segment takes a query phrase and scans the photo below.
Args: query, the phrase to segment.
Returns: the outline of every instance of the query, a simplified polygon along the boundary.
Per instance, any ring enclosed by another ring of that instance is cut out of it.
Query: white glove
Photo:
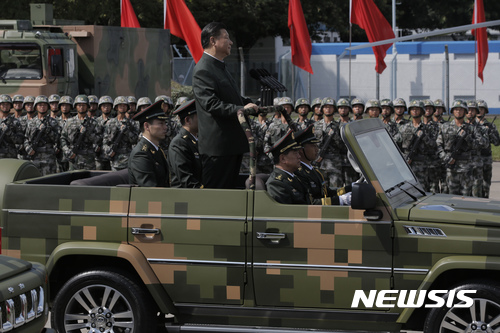
[[[351,204],[351,199],[352,193],[350,192],[347,193],[340,196],[339,195],[339,199],[340,205],[345,206],[350,206]]]

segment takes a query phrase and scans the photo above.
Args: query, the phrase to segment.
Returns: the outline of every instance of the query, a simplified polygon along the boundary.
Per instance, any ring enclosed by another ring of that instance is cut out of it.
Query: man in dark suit
[[[243,154],[248,151],[248,142],[237,118],[237,111],[242,108],[251,108],[257,111],[257,106],[241,96],[236,83],[229,73],[223,60],[230,54],[232,42],[223,23],[212,22],[203,28],[201,35],[201,40],[204,53],[202,57],[196,65],[193,74],[193,89],[199,121],[199,151],[201,155],[203,169],[202,174],[202,185],[209,188],[235,188]]]
[[[136,146],[132,149],[128,163],[129,175],[130,183],[146,187],[165,187],[169,186],[169,176],[167,160],[164,152],[159,146],[160,140],[164,139],[166,134],[167,128],[165,121],[167,117],[164,113],[161,107],[163,101],[158,101],[149,107],[134,115],[133,119],[139,122],[142,132],[142,136]]]
[[[198,131],[198,119],[196,107],[194,99],[186,102],[172,113],[179,117],[182,126],[177,134],[169,145],[167,157],[168,161],[171,178],[171,187],[194,188],[201,188],[201,173],[202,169],[201,162],[198,150],[198,141],[197,137]]]

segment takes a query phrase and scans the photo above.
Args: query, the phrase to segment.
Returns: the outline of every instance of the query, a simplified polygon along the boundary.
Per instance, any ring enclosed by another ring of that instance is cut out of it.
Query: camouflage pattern
[[[404,118],[404,113],[408,110],[406,102],[403,98],[398,98],[393,101],[393,106],[395,110],[394,118],[392,119],[399,127],[405,124],[410,121]],[[398,111],[400,107],[404,108],[404,111],[399,115],[398,116]]]
[[[484,107],[486,110],[486,114],[490,112],[489,111],[488,106],[486,101],[480,99],[476,101],[478,108],[480,107]]]
[[[96,156],[96,152],[100,147],[102,142],[102,138],[97,121],[93,118],[87,117],[83,120],[76,116],[69,119],[62,130],[61,137],[61,148],[64,155],[68,160],[70,164],[70,170],[78,170],[82,169],[87,170],[95,170],[96,168],[95,160]],[[79,137],[83,135],[83,139]],[[76,145],[79,143],[78,148]]]
[[[323,150],[322,159],[319,168],[323,175],[329,187],[333,187],[337,188],[344,186],[344,179],[342,171],[342,165],[343,159],[341,152],[345,145],[342,141],[340,135],[340,127],[338,122],[334,120],[328,123],[323,119],[314,125],[314,132],[316,137],[321,143],[319,144],[320,152]],[[324,147],[326,143],[328,146]]]
[[[295,111],[297,111],[297,108],[302,105],[307,105],[310,109],[311,107],[311,106],[308,100],[309,99],[304,98],[301,98],[297,99],[297,100],[295,104]]]
[[[480,149],[480,155],[483,165],[483,198],[489,198],[490,189],[491,185],[492,173],[492,164],[493,162],[491,145],[500,146],[500,135],[498,130],[495,124],[491,122],[491,124],[487,119],[483,119],[478,123],[486,128],[486,132],[490,143],[486,148]],[[484,107],[479,102],[478,105]]]
[[[445,108],[445,105],[443,100],[441,99],[436,99],[433,103],[435,107],[441,107]]]
[[[41,171],[42,175],[48,175],[56,172],[56,155],[60,149],[60,136],[61,130],[57,120],[48,115],[43,118],[36,117],[28,122],[25,135],[24,148],[28,157],[37,167]],[[31,155],[32,151],[35,154]]]
[[[12,98],[12,102],[19,102],[24,103],[24,97],[22,95],[16,94],[18,95],[14,95]]]
[[[98,104],[99,101],[97,96],[95,95],[88,95],[89,104]]]
[[[111,167],[113,171],[121,170],[128,167],[128,161],[131,150],[137,142],[139,138],[140,131],[138,122],[130,120],[127,118],[120,120],[117,118],[111,118],[105,125],[104,129],[103,144],[103,153],[111,162]],[[120,136],[121,130],[124,133]],[[111,156],[114,151],[114,156]]]
[[[311,107],[313,108],[317,105],[321,105],[322,99],[323,98],[316,98],[312,100]]]
[[[8,116],[0,118],[0,158],[18,158],[18,153],[22,146],[24,142],[24,133],[22,125],[20,121],[16,118],[12,116]]]
[[[337,108],[341,106],[345,106],[349,108],[352,112],[352,109],[351,104],[348,99],[344,98],[342,98],[337,101]]]
[[[168,96],[164,95],[160,95],[155,98],[155,103],[160,100],[163,100],[164,103],[167,103],[172,109],[174,106],[174,105],[171,98]]]
[[[269,123],[264,136],[264,152],[268,152],[280,138],[281,138],[288,132],[289,128],[288,124],[285,122],[283,122],[281,118],[272,118],[271,122]],[[272,154],[268,153],[268,157],[272,160]]]
[[[189,98],[184,96],[182,96],[178,98],[175,104],[174,110],[175,109],[176,109],[182,105],[189,100]]]
[[[59,103],[60,99],[60,96],[56,94],[51,94],[53,95],[50,95],[48,99],[49,103],[51,103],[55,102]]]
[[[269,148],[266,148],[265,140],[265,136],[270,123],[274,120],[270,119],[264,119],[260,122],[258,119],[254,119],[251,124],[252,131],[255,137],[256,153],[257,173],[263,173],[270,174],[273,169],[273,162],[269,155],[264,153]]]
[[[293,100],[289,97],[284,96],[286,97],[281,97],[279,101],[279,105],[284,106],[282,105],[287,105],[287,104],[292,106],[293,109],[294,105]]]
[[[140,111],[140,107],[143,106],[148,106],[152,105],[151,99],[150,99],[147,97],[140,97],[137,103],[137,107],[138,111]]]
[[[371,99],[367,101],[365,107],[365,113],[367,113],[369,108],[379,108],[381,112],[381,105],[379,100],[375,99]]]

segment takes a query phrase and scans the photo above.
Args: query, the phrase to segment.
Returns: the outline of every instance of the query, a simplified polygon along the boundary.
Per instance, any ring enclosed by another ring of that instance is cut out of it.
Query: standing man
[[[59,115],[59,110],[58,105],[59,107],[60,96],[56,94],[53,94],[49,96],[50,115],[50,116],[57,119]]]
[[[24,134],[22,131],[22,127],[18,119],[11,115],[10,116],[10,111],[13,105],[11,98],[9,95],[4,94],[0,96],[0,158],[17,158],[18,151],[24,140]]]
[[[202,57],[195,67],[193,74],[193,88],[199,120],[199,149],[201,156],[203,169],[202,184],[209,188],[235,188],[243,155],[245,152],[249,151],[247,138],[237,118],[237,111],[242,108],[258,110],[257,106],[241,96],[236,83],[229,73],[223,60],[230,55],[232,42],[224,24],[213,22],[204,27],[201,34],[201,40],[204,53]]]
[[[489,194],[491,185],[492,173],[492,153],[491,144],[496,146],[500,145],[500,135],[494,122],[495,118],[491,123],[484,117],[489,112],[487,103],[483,100],[477,100],[478,107],[479,111],[478,118],[480,125],[485,126],[488,130],[488,137],[490,144],[485,148],[481,149],[481,158],[483,162],[483,198],[489,198]]]
[[[174,111],[173,116],[177,115],[182,125],[178,133],[169,146],[167,157],[171,178],[171,187],[192,188],[201,188],[201,177],[202,171],[200,158],[198,150],[198,120],[196,106],[194,100],[190,100]]]
[[[71,117],[71,111],[73,108],[73,99],[69,96],[62,96],[59,101],[58,105],[58,109],[59,109],[61,113],[60,117],[57,118],[61,132],[65,125]],[[57,172],[63,172],[69,170],[69,161],[62,151],[58,151],[60,152],[56,155],[57,161]]]
[[[363,100],[359,98],[354,98],[351,103],[351,104],[353,111],[353,116],[352,121],[364,119],[363,118],[363,116],[365,108],[365,104]]]
[[[102,114],[96,119],[101,145],[103,141],[106,125],[111,118],[111,111],[113,107],[113,99],[109,96],[103,96],[99,98],[98,104],[98,108]],[[108,156],[104,152],[102,148],[96,155],[96,170],[111,170],[111,165]]]
[[[141,138],[130,154],[130,158],[128,162],[129,179],[130,183],[140,186],[157,187],[169,187],[169,175],[166,154],[159,146],[160,140],[165,137],[167,128],[165,121],[166,117],[161,107],[161,102],[157,102],[148,108],[134,115],[133,121],[138,121],[142,134]]]

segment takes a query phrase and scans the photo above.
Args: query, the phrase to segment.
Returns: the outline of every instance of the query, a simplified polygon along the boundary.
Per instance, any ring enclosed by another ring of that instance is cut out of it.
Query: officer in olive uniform
[[[169,175],[167,159],[165,153],[159,146],[160,140],[164,138],[166,134],[166,125],[165,121],[167,117],[164,113],[161,107],[162,102],[158,101],[148,108],[136,114],[132,119],[139,122],[142,133],[141,139],[133,149],[128,160],[128,164],[129,180],[131,184],[147,187],[169,187]]]
[[[198,150],[198,141],[197,137],[198,129],[198,120],[195,101],[194,99],[185,103],[173,113],[179,117],[182,126],[179,132],[169,145],[167,157],[171,178],[171,187],[194,188],[198,188],[202,187],[201,181],[202,169],[200,157]]]
[[[334,190],[328,187],[322,174],[316,167],[312,166],[312,162],[317,159],[319,150],[318,143],[320,142],[315,136],[313,132],[313,126],[311,125],[305,129],[295,133],[295,141],[302,147],[299,151],[301,161],[301,165],[295,173],[295,174],[308,189],[308,193],[311,195],[313,204],[331,205],[339,205],[350,204],[350,194],[346,194],[346,192],[351,192],[352,188],[350,184],[344,187]]]

